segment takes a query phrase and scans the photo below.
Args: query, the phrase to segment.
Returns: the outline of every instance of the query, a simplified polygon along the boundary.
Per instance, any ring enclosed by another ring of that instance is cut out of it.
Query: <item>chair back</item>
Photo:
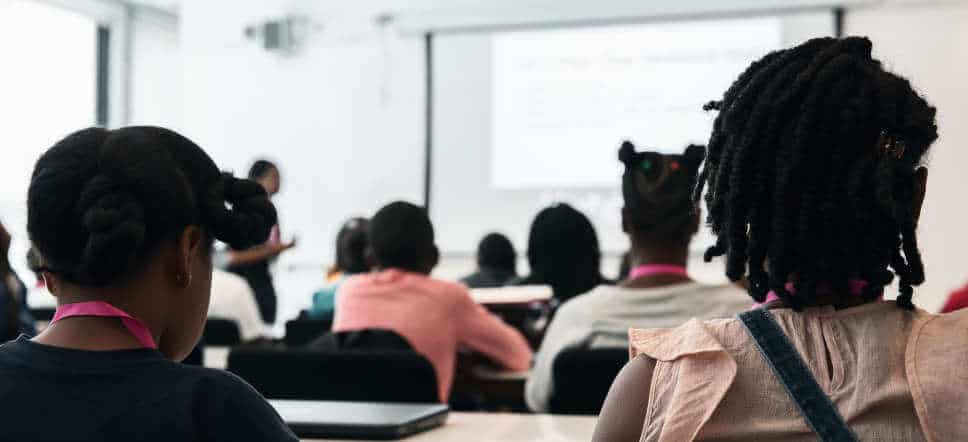
[[[434,368],[428,360],[413,351],[401,350],[333,350],[309,348],[275,348],[237,347],[232,350],[228,359],[228,370],[245,379],[266,397],[272,399],[286,399],[409,403],[438,403],[439,399]]]
[[[332,320],[296,319],[286,322],[285,327],[285,334],[284,341],[287,347],[293,348],[303,346],[318,338],[332,329]]]
[[[584,348],[573,348],[560,352],[553,362],[553,393],[550,403],[550,412],[557,414],[597,415],[600,411],[613,381],[630,358],[627,348],[588,349]]]

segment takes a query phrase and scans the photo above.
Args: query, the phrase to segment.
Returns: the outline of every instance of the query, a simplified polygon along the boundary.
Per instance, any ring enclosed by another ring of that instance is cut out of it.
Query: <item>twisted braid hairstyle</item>
[[[190,140],[170,130],[154,127],[130,127],[116,130],[89,128],[71,134],[45,152],[35,166],[28,193],[28,231],[45,270],[81,285],[104,286],[119,284],[139,270],[160,243],[173,240],[189,225],[199,226],[213,239],[218,239],[235,247],[244,248],[264,241],[276,220],[276,213],[263,187],[251,181],[237,179],[226,173],[221,173],[209,156]]]
[[[705,154],[705,146],[689,145],[683,154],[669,155],[649,151],[637,152],[631,142],[626,141],[621,146],[618,157],[625,167],[622,183],[624,204],[623,211],[623,227],[626,233],[645,239],[650,243],[687,245],[698,229],[698,212],[696,203],[690,196],[696,184],[697,174]]]
[[[936,111],[905,79],[887,71],[871,54],[872,46],[868,38],[850,37],[841,39],[820,38],[764,56],[741,74],[720,100],[705,105],[706,110],[719,110],[708,145],[708,155],[693,197],[697,202],[705,189],[709,225],[718,237],[705,259],[726,255],[726,274],[734,282],[748,275],[751,297],[762,303],[770,289],[795,310],[816,303],[818,290],[845,294],[850,278],[867,281],[864,297],[874,299],[896,276],[900,278],[899,306],[912,309],[913,288],[926,279],[915,232],[918,216],[919,196],[916,172],[937,135]],[[786,283],[794,283],[795,291],[786,290]]]

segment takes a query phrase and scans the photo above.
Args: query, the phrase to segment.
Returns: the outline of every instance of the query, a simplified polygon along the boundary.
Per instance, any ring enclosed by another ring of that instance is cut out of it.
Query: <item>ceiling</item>
[[[127,3],[138,5],[151,7],[168,11],[173,13],[177,12],[182,1],[183,0],[123,0]]]

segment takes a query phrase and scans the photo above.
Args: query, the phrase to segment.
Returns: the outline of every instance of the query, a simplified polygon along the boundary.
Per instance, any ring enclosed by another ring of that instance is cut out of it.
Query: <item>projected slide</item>
[[[520,252],[525,250],[529,224],[539,210],[555,202],[567,202],[587,214],[596,227],[603,250],[614,254],[628,249],[628,238],[621,232],[621,168],[616,156],[621,140],[632,139],[638,146],[669,152],[681,152],[688,143],[707,143],[714,115],[700,110],[704,103],[718,98],[750,62],[773,50],[833,32],[833,13],[823,11],[777,16],[647,23],[634,25],[556,28],[438,35],[433,38],[433,118],[432,125],[431,214],[443,252],[471,253],[481,235],[496,229],[510,235]],[[698,250],[710,241],[703,233],[692,245]]]
[[[781,21],[778,17],[759,19],[656,24],[644,26],[505,33],[494,36],[492,47],[493,104],[492,109],[493,156],[491,180],[495,187],[503,188],[613,185],[617,166],[612,154],[623,138],[631,138],[642,145],[679,153],[688,142],[704,142],[708,136],[711,118],[700,111],[701,104],[719,95],[750,62],[781,45]]]

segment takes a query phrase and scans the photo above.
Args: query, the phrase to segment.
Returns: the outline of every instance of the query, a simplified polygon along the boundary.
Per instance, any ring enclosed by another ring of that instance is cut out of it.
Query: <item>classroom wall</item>
[[[181,129],[183,116],[182,71],[181,54],[179,42],[179,23],[177,15],[158,9],[147,7],[130,7],[130,39],[128,88],[129,92],[128,103],[129,112],[127,124],[148,125],[159,125],[175,129]]]
[[[917,292],[916,303],[930,310],[939,309],[948,292],[968,282],[968,261],[963,253],[968,247],[968,233],[964,226],[968,211],[964,203],[968,177],[964,171],[968,164],[968,115],[968,87],[964,79],[968,78],[968,61],[964,56],[968,51],[968,5],[964,2],[951,2],[926,6],[918,5],[925,2],[900,2],[879,8],[853,12],[847,16],[846,28],[850,33],[871,36],[877,53],[891,69],[910,78],[912,82],[938,109],[939,139],[934,146],[929,163],[928,195],[925,202],[919,235],[927,272],[927,281]]]
[[[829,5],[837,2],[719,1],[649,2],[607,1],[590,3],[577,0],[557,1],[552,11],[547,1],[458,1],[418,0],[405,3],[382,0],[330,2],[208,0],[183,2],[180,12],[182,130],[214,155],[219,162],[242,173],[252,157],[266,155],[280,160],[285,179],[283,192],[278,199],[285,234],[298,233],[301,247],[281,261],[281,269],[320,267],[332,254],[332,237],[345,216],[368,214],[390,199],[422,200],[424,128],[423,43],[414,28],[483,20],[490,16],[535,21],[549,15],[571,19],[593,13],[600,17],[643,16],[643,3],[654,4],[656,14],[686,15],[715,11]],[[948,290],[960,284],[963,276],[958,252],[967,240],[959,221],[962,209],[951,202],[960,196],[960,161],[968,160],[957,149],[968,137],[956,124],[963,111],[961,83],[965,63],[956,55],[968,51],[968,38],[958,26],[965,20],[965,1],[898,0],[877,2],[848,1],[847,32],[872,35],[879,51],[903,73],[911,75],[937,105],[944,133],[933,163],[931,188],[921,234],[930,279],[918,301],[935,310]],[[323,29],[311,32],[298,52],[287,56],[267,52],[241,34],[244,26],[290,14],[304,15]],[[383,31],[373,22],[374,14],[391,10],[399,20]],[[304,293],[287,293],[282,296],[305,297]]]

